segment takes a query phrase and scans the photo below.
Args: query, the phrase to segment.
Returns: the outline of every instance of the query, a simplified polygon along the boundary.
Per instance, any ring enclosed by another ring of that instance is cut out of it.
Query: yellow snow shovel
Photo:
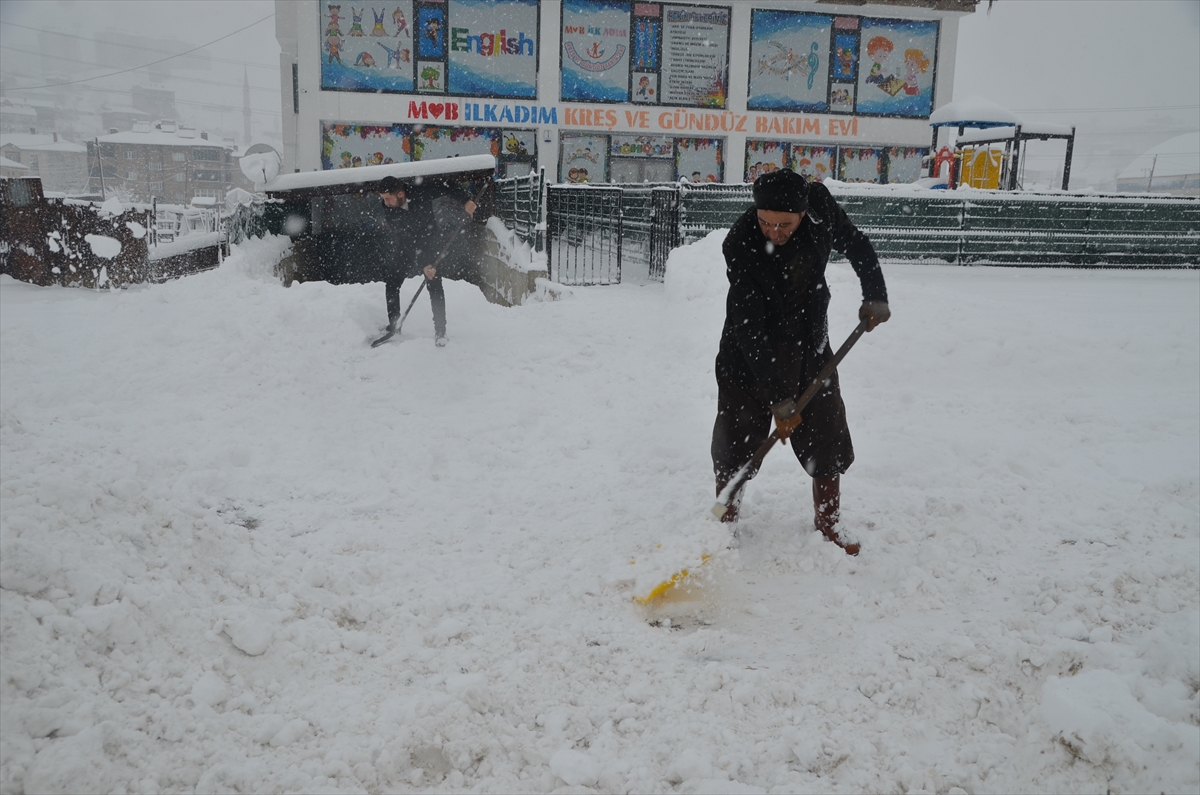
[[[728,511],[738,490],[761,465],[766,455],[779,439],[777,427],[759,447],[750,460],[739,469],[721,492],[711,510],[713,515],[719,520]],[[868,321],[862,319],[843,344],[821,370],[797,401],[797,409],[801,412],[820,390],[849,351],[867,329]],[[641,595],[635,595],[634,599],[643,604],[650,604],[687,579],[691,574],[690,569],[682,569]],[[699,566],[708,562],[713,556],[709,553],[701,556]]]

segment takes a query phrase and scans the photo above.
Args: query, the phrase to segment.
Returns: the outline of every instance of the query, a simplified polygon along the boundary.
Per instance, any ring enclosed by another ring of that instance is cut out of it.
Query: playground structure
[[[1076,127],[1044,123],[1026,124],[1010,111],[988,100],[978,97],[966,97],[938,108],[929,118],[933,131],[929,177],[938,177],[943,165],[949,165],[947,188],[953,189],[961,185],[986,189],[1016,190],[1021,186],[1023,170],[1022,154],[1025,143],[1032,140],[1066,140],[1061,190],[1068,191]],[[957,128],[957,135],[953,146],[937,147],[939,129],[943,127]]]

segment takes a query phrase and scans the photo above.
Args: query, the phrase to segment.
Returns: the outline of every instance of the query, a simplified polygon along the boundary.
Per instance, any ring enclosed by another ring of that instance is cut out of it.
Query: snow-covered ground
[[[742,546],[704,567],[703,585],[652,611],[632,603],[628,562],[702,524],[712,498],[708,443],[716,396],[712,374],[725,288],[718,234],[672,255],[667,283],[572,290],[559,300],[499,309],[464,283],[447,284],[451,345],[435,348],[427,301],[418,303],[400,341],[372,351],[366,343],[384,322],[382,286],[280,285],[269,276],[280,243],[251,240],[212,273],[113,293],[32,287],[0,276],[0,425],[2,640],[0,792],[859,792],[1196,792],[1200,781],[1200,273],[1027,270],[885,265],[894,319],[862,340],[840,369],[859,460],[843,479],[845,522],[863,539],[864,553],[852,560],[812,533],[808,480],[787,450],[773,452],[745,497]],[[859,291],[848,265],[832,265],[832,337],[839,343],[853,326]]]

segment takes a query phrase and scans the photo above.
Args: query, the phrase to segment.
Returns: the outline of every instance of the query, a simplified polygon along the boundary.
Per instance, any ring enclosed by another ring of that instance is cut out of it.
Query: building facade
[[[223,201],[227,190],[234,186],[232,143],[210,138],[209,134],[168,121],[161,121],[153,125],[145,122],[136,122],[132,131],[110,133],[88,143],[87,150],[91,177],[89,191],[125,201],[146,202],[156,199],[161,202],[183,204],[199,197]]]
[[[76,195],[85,193],[88,186],[88,171],[87,148],[83,145],[67,141],[56,133],[44,134],[0,134],[0,156],[25,166],[27,170],[23,176],[40,177],[44,191]]]
[[[789,167],[818,179],[830,177],[855,182],[910,182],[922,176],[921,162],[933,142],[928,116],[951,96],[959,17],[974,11],[976,0],[886,0],[869,4],[771,0],[664,2],[616,0],[396,0],[381,10],[325,0],[276,0],[276,34],[280,43],[285,170],[319,170],[481,153],[496,155],[502,177],[544,168],[549,179],[567,182],[693,181],[739,183],[776,168]]]

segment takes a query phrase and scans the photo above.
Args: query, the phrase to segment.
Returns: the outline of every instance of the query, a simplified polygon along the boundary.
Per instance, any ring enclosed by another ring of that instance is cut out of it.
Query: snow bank
[[[108,293],[37,288],[0,275],[0,792],[432,791],[779,792],[1196,791],[1200,588],[1200,273],[1082,272],[885,265],[894,319],[860,341],[840,371],[858,458],[843,480],[843,515],[865,550],[852,560],[809,530],[808,480],[786,448],[776,448],[746,493],[738,547],[705,567],[699,586],[650,611],[630,602],[631,570],[673,546],[686,556],[692,534],[727,530],[702,518],[713,500],[708,444],[716,396],[712,367],[723,319],[724,277],[716,235],[671,255],[666,283],[569,290],[570,299],[500,309],[463,282],[446,284],[451,345],[436,349],[427,302],[418,302],[398,343],[368,349],[385,318],[381,285],[280,285],[270,275],[288,240],[247,240],[218,269],[161,285]],[[830,267],[832,337],[848,334],[861,296],[851,269]]]

